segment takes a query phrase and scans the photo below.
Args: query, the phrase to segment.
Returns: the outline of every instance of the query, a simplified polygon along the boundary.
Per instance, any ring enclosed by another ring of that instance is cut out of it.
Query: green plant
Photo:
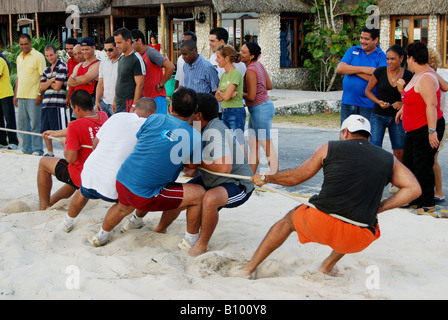
[[[307,0],[312,4],[311,13],[315,15],[316,21],[307,23],[308,32],[305,37],[304,42],[308,52],[310,53],[310,58],[305,60],[304,66],[310,70],[311,79],[317,91],[331,91],[332,88],[338,75],[336,69],[345,52],[352,46],[359,45],[360,31],[365,24],[368,14],[365,8],[377,2],[374,0],[359,0],[350,10],[344,2],[341,6],[337,6],[343,0]],[[337,17],[344,14],[349,15],[353,18],[354,26],[347,24],[343,25],[342,28],[337,28]],[[342,11],[337,12],[338,7],[342,7]]]

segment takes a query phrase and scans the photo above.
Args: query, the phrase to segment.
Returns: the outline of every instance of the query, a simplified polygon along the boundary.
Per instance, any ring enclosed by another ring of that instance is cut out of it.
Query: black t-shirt
[[[401,101],[401,95],[397,88],[392,86],[389,81],[387,74],[387,66],[383,67],[380,67],[375,70],[373,74],[376,78],[378,82],[376,86],[376,95],[378,99],[391,104],[398,101]],[[385,109],[381,108],[377,103],[374,106],[373,112],[380,115],[387,116],[395,116],[397,112],[392,106]],[[406,84],[412,79],[413,73],[405,68],[403,77],[402,77]]]
[[[336,214],[354,221],[366,224],[374,228],[377,224],[377,214],[382,197],[384,188],[392,179],[394,160],[392,154],[372,144],[364,139],[352,139],[354,140],[334,141],[329,142],[328,153],[323,162],[324,181],[320,193],[311,197],[310,202],[319,210],[328,214]]]
[[[135,91],[136,85],[134,76],[146,75],[146,69],[145,64],[140,54],[135,51],[127,56],[123,55],[119,58],[117,70],[117,78],[115,92],[116,105],[123,104],[126,100],[133,99]]]

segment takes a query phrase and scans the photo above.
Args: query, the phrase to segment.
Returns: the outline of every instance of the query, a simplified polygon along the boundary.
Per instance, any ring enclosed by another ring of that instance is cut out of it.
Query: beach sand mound
[[[345,256],[338,264],[339,272],[336,277],[325,276],[316,270],[332,249],[316,244],[300,244],[295,233],[260,265],[252,279],[235,277],[234,272],[250,259],[272,225],[283,217],[298,202],[272,192],[257,192],[240,208],[221,210],[219,223],[209,244],[209,252],[196,258],[190,257],[186,251],[177,249],[177,244],[184,236],[186,225],[185,213],[181,214],[164,235],[153,231],[159,220],[161,212],[149,213],[144,219],[144,228],[121,233],[120,225],[112,232],[111,241],[103,247],[95,248],[89,245],[86,239],[98,232],[104,217],[111,205],[103,201],[90,201],[77,219],[73,230],[69,234],[62,231],[62,225],[69,203],[64,200],[46,211],[38,211],[36,180],[38,157],[0,152],[0,166],[2,170],[0,208],[9,210],[0,212],[0,298],[5,299],[102,299],[243,300],[355,299],[448,299],[448,253],[447,238],[448,220],[416,215],[402,209],[391,210],[378,216],[382,236],[363,252]],[[54,189],[62,185],[53,179]]]

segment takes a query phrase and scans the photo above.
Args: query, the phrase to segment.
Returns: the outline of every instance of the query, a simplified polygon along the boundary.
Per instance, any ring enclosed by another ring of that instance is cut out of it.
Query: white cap
[[[341,126],[340,130],[347,129],[352,133],[358,131],[365,131],[369,133],[371,136],[371,128],[370,123],[367,119],[362,116],[353,114],[348,117],[348,118],[344,120]]]

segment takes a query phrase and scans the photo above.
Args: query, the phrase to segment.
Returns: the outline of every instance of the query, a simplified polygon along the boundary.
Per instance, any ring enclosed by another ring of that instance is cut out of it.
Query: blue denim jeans
[[[397,124],[394,116],[385,116],[372,113],[370,120],[371,128],[371,135],[370,142],[378,147],[382,147],[383,140],[386,128],[388,129],[390,139],[393,150],[400,150],[404,148],[405,134],[401,121]]]
[[[108,104],[106,103],[102,100],[100,100],[100,104],[102,111],[103,111],[109,116],[107,117],[111,117],[113,115],[112,108],[112,104]]]
[[[341,119],[340,123],[342,124],[343,121],[351,115],[353,114],[357,114],[362,116],[366,118],[366,119],[370,121],[371,113],[372,115],[372,108],[360,107],[341,103]]]
[[[36,99],[28,99],[18,98],[18,129],[22,131],[26,131],[41,134],[41,105],[36,105]],[[40,154],[38,155],[43,155],[43,140],[41,136],[32,135],[26,134],[22,134],[22,152],[26,154],[30,154],[36,152]]]
[[[223,108],[222,119],[223,123],[230,129],[232,129],[235,136],[237,140],[240,145],[244,145],[245,141],[244,136],[244,132],[246,117],[246,111],[244,107],[239,108]]]

